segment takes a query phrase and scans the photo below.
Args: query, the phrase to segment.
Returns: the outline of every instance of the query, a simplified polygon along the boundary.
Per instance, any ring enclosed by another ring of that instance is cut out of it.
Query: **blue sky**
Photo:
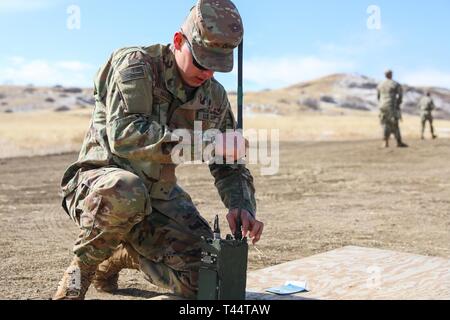
[[[245,36],[245,90],[256,90],[281,87],[337,72],[359,73],[381,80],[384,69],[393,67],[397,80],[414,85],[430,85],[450,88],[450,44],[448,32],[450,28],[450,2],[446,0],[413,1],[357,0],[340,1],[326,0],[305,1],[297,0],[234,0],[244,20]],[[175,31],[179,28],[194,0],[136,0],[120,1],[92,0],[0,0],[0,84],[68,85],[91,86],[93,76],[98,68],[116,48],[131,45],[149,45],[155,43],[169,43]],[[66,26],[72,15],[68,11],[73,4],[80,10],[80,29],[70,29]],[[368,29],[368,20],[373,22],[373,11],[367,12],[370,5],[376,5],[380,11],[380,29]],[[230,91],[235,88],[236,73],[215,75]]]

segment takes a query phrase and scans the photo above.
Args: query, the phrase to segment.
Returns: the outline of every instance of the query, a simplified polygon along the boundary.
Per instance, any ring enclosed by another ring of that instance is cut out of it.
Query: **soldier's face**
[[[181,78],[186,84],[192,87],[197,87],[201,86],[204,82],[212,78],[215,72],[211,70],[203,70],[198,67],[194,65],[194,58],[190,50],[189,46],[187,42],[184,38],[181,33],[177,33],[174,38],[175,58]]]

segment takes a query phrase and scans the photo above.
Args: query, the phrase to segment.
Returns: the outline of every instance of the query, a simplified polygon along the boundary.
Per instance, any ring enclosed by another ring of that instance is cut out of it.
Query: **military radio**
[[[235,236],[228,234],[225,239],[221,239],[219,225],[218,216],[216,216],[214,224],[214,235],[213,239],[204,239],[202,246],[202,252],[201,265],[199,271],[199,287],[197,299],[202,300],[244,300],[245,296],[248,250],[247,238],[242,238],[242,234],[240,230],[240,222],[237,229]]]

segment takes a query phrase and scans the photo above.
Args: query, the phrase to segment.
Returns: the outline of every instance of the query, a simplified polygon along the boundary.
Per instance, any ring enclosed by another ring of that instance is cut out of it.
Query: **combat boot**
[[[83,300],[88,289],[90,285],[96,269],[98,265],[88,265],[83,263],[78,257],[74,257],[70,265],[64,274],[60,282],[56,292],[53,297],[53,300]]]
[[[403,142],[399,142],[397,145],[397,147],[402,148],[408,148],[409,146]]]
[[[128,244],[121,243],[116,249],[111,257],[99,264],[93,279],[93,284],[97,291],[112,293],[118,289],[118,284],[119,272],[123,269],[132,269],[139,270],[139,254]]]
[[[385,139],[382,144],[381,147],[384,148],[389,148],[389,140]]]
[[[435,131],[433,126],[431,123],[430,127],[431,135],[433,140],[437,138],[437,134],[436,136]]]

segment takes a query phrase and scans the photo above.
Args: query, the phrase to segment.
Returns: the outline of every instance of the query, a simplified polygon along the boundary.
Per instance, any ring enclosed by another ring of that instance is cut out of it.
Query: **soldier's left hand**
[[[247,210],[243,209],[241,211],[242,237],[246,237],[249,232],[249,238],[252,238],[252,243],[255,244],[259,241],[264,227],[264,223],[254,218]],[[230,229],[233,234],[235,233],[236,229],[237,220],[239,209],[235,208],[230,210],[226,217],[229,224]]]

